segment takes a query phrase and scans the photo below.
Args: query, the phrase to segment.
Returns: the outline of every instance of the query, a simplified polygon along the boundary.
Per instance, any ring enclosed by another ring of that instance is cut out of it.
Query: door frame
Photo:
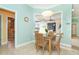
[[[15,26],[15,25],[17,22],[16,18],[17,20],[17,12],[15,10],[4,7],[0,7],[2,9],[10,11],[15,13],[15,21],[13,22],[15,22],[14,26],[16,28],[17,28],[17,26]],[[15,36],[14,41],[15,39],[14,43],[15,41],[14,46],[14,48],[17,48],[16,43],[17,45],[17,40],[16,39],[17,35],[16,31],[18,30],[16,29],[15,30],[15,35],[14,33]],[[7,30],[7,23],[6,24],[6,39],[8,42],[8,38],[7,33],[8,35]],[[6,16],[6,22],[7,22],[7,18],[8,19]]]
[[[7,48],[8,46],[8,16],[6,16],[6,32],[7,44]],[[14,35],[14,47],[12,48],[15,48],[15,32]],[[14,31],[15,29],[15,17],[14,19]],[[13,18],[12,16],[11,18]]]
[[[0,14],[1,16],[1,43],[0,41],[2,47],[2,26],[3,14]]]
[[[61,17],[60,15],[61,19],[60,22],[61,20],[61,26],[60,30],[61,28],[61,33],[65,32],[63,30],[63,11],[57,11],[53,14],[59,14],[60,12]]]

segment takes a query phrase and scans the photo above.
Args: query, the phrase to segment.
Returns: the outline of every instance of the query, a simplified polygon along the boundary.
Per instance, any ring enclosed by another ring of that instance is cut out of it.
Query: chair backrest
[[[49,36],[52,40],[54,36],[54,32],[53,31],[49,31],[48,34],[48,38]]]
[[[38,44],[40,44],[44,43],[44,38],[42,33],[39,33],[38,36]]]
[[[42,45],[43,42],[44,44],[44,38],[42,33],[36,32],[35,31],[35,36],[36,44],[38,45]]]

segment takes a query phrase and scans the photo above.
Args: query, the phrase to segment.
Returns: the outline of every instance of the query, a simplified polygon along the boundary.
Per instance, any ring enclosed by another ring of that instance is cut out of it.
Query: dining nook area
[[[56,51],[58,55],[60,54],[60,42],[61,42],[61,39],[63,37],[63,32],[61,31],[61,13],[56,13],[54,14],[52,13],[52,11],[46,11],[42,13],[42,15],[36,15],[36,19],[38,20],[36,21],[36,25],[35,25],[35,32],[34,33],[35,33],[35,48],[36,48],[36,52],[41,51],[42,54],[44,54],[45,51],[48,51],[48,54],[50,54],[53,53],[54,50],[56,50]],[[48,13],[46,14],[46,12]],[[45,14],[44,13],[45,13]],[[49,15],[48,15],[49,14]]]
[[[35,31],[35,44],[37,52],[40,50],[42,51],[40,52],[44,54],[44,51],[48,51],[48,54],[50,54],[54,51],[52,50],[56,50],[59,55],[60,53],[60,43],[63,33],[56,34],[55,32],[49,31],[48,35],[44,36],[43,34],[38,32],[39,31]]]

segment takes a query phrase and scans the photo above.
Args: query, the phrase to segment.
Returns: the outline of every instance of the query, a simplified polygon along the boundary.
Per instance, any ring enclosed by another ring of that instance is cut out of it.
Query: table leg
[[[51,43],[51,39],[49,39],[49,54],[51,54],[52,50]]]

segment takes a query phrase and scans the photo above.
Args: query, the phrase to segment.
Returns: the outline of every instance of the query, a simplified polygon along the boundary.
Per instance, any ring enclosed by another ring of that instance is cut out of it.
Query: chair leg
[[[58,54],[59,56],[60,54],[60,46],[58,44],[56,47]]]
[[[47,43],[45,43],[43,47],[43,53],[44,55],[45,48]]]
[[[36,52],[38,52],[39,48],[38,44],[37,46],[36,44]]]
[[[43,46],[43,55],[44,53],[45,48]]]
[[[58,55],[60,55],[60,48],[57,49]]]

